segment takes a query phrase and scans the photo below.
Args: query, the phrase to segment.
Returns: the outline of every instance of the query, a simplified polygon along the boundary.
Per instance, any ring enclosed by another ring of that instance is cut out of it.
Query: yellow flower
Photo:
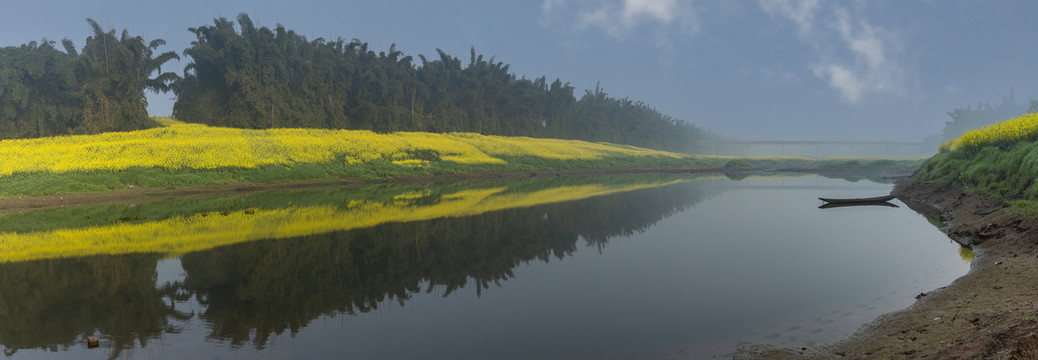
[[[423,202],[422,198],[431,194],[416,192],[402,194],[386,201],[354,200],[343,206],[314,206],[271,209],[253,209],[231,213],[212,212],[145,222],[127,222],[74,229],[62,229],[21,233],[0,233],[0,263],[106,254],[155,253],[172,256],[255,240],[292,238],[324,233],[370,227],[385,223],[419,221],[448,217],[470,216],[486,212],[582,199],[590,197],[668,185],[688,180],[654,181],[620,187],[599,184],[567,186],[529,192],[508,191],[507,187],[475,188],[444,195],[435,202]]]
[[[414,132],[383,134],[357,130],[291,129],[254,130],[225,128],[185,123],[170,119],[157,119],[164,127],[137,131],[19,140],[0,140],[0,170],[0,176],[22,173],[64,173],[78,171],[118,171],[133,167],[173,169],[252,168],[271,165],[313,164],[342,161],[346,164],[358,164],[380,159],[404,166],[421,166],[433,161],[446,161],[464,164],[505,164],[510,157],[529,156],[560,160],[594,160],[616,155],[650,157],[688,158],[684,155],[613,144],[566,140],[519,137],[487,136],[469,133],[438,134]]]
[[[975,129],[967,132],[957,139],[941,145],[939,149],[942,153],[946,150],[953,151],[961,150],[974,151],[987,146],[1008,147],[1018,142],[1038,139],[1038,113],[1030,113],[1003,122],[992,124],[980,129]]]

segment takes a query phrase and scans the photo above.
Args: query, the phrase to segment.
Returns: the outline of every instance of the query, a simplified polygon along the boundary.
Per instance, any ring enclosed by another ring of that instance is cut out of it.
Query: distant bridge
[[[718,145],[725,146],[745,146],[744,151],[744,156],[749,156],[751,146],[757,145],[772,146],[779,146],[780,156],[786,156],[786,145],[793,146],[815,146],[815,158],[820,158],[821,151],[823,146],[837,146],[847,148],[849,145],[851,156],[855,156],[857,148],[866,146],[873,147],[883,147],[884,157],[889,155],[891,146],[907,148],[910,147],[921,147],[923,143],[913,142],[871,141],[702,141],[698,143],[704,146],[709,145],[711,154],[717,156],[717,149]]]

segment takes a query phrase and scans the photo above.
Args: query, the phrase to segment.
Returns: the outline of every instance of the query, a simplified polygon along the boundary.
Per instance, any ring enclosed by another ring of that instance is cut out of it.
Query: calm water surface
[[[888,194],[892,184],[812,177],[628,177],[539,179],[467,185],[384,187],[249,195],[235,198],[183,200],[0,216],[0,237],[75,228],[102,237],[123,225],[191,228],[192,234],[156,230],[178,243],[198,232],[236,235],[203,239],[212,246],[180,247],[187,250],[104,250],[111,254],[12,260],[0,265],[0,345],[8,358],[175,358],[220,359],[258,358],[459,359],[652,359],[730,357],[740,344],[765,342],[798,347],[839,340],[880,314],[912,305],[915,295],[946,285],[969,270],[968,255],[924,218],[906,207],[854,207],[822,210],[817,197],[858,197]],[[67,222],[49,229],[33,220],[61,218]],[[101,337],[100,348],[87,348],[87,335]],[[185,222],[222,220],[193,227]]]

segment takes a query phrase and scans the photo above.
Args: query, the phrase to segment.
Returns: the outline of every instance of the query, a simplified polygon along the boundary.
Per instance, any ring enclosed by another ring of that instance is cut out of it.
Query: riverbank
[[[781,169],[853,169],[873,171],[880,169],[915,169],[923,158],[855,158],[815,159],[799,157],[728,157],[688,155],[614,144],[542,138],[492,136],[469,133],[431,133],[401,132],[385,134],[351,130],[283,129],[258,130],[225,128],[183,123],[170,119],[155,119],[163,126],[139,131],[0,141],[0,158],[20,160],[0,163],[0,198],[122,191],[129,189],[160,189],[294,183],[409,181],[413,179],[465,177],[484,174],[575,173],[598,172],[698,172],[707,171],[738,172]]]
[[[973,248],[975,255],[970,272],[947,286],[917,296],[917,302],[909,308],[884,315],[862,328],[848,339],[827,345],[792,349],[766,345],[752,345],[742,348],[736,359],[827,359],[840,357],[852,359],[983,358],[1038,358],[1038,302],[1038,287],[1034,287],[1034,279],[1038,279],[1038,223],[1033,216],[1003,205],[1003,201],[939,181],[924,181],[911,177],[900,180],[894,190],[901,200],[915,210],[946,223],[944,230],[953,240]]]
[[[99,204],[138,203],[165,199],[211,197],[257,192],[269,192],[288,191],[303,188],[349,188],[373,184],[435,184],[447,182],[476,182],[502,179],[637,174],[714,174],[736,178],[760,174],[787,173],[812,173],[835,178],[857,179],[868,178],[880,181],[908,175],[912,170],[916,160],[864,159],[823,160],[812,166],[802,160],[791,162],[781,162],[750,159],[750,166],[738,168],[719,166],[683,167],[659,167],[556,170],[536,170],[501,172],[474,171],[449,174],[431,174],[389,177],[385,178],[327,178],[259,183],[243,182],[230,182],[223,184],[146,187],[134,186],[87,192],[74,192],[44,195],[0,196],[0,214]]]

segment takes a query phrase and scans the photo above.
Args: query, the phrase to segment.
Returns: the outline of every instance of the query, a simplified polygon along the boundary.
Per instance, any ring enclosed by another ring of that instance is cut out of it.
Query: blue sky
[[[194,37],[186,28],[211,24],[213,18],[248,13],[256,25],[272,27],[279,23],[309,38],[358,38],[380,52],[394,43],[407,55],[433,55],[438,47],[468,63],[469,47],[506,63],[518,76],[560,78],[582,91],[600,84],[610,96],[643,101],[665,113],[723,135],[745,139],[917,140],[941,129],[952,109],[986,100],[996,104],[1013,90],[1019,103],[1038,95],[1038,1],[897,1],[749,0],[729,1],[643,0],[413,1],[235,1],[203,0],[2,1],[0,46],[14,46],[34,40],[71,38],[80,48],[91,31],[84,18],[91,17],[105,27],[168,41],[164,50],[183,51]],[[149,112],[159,115],[171,113],[172,93],[149,96]],[[189,60],[169,64],[179,73]]]

